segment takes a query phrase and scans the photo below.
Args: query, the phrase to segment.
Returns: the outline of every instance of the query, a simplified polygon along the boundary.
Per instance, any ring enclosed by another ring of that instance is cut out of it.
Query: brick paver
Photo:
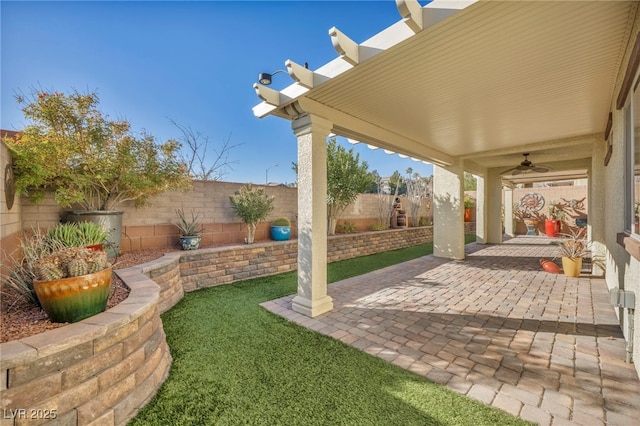
[[[625,362],[625,342],[607,292],[605,281],[583,273],[578,279],[541,271],[539,258],[553,258],[556,253],[548,238],[523,237],[510,240],[500,245],[468,245],[466,260],[450,261],[427,256],[329,285],[329,294],[334,300],[334,310],[311,320],[290,310],[292,296],[264,303],[265,309],[332,337],[482,402],[543,425],[576,424],[628,425],[640,418],[640,383],[633,364]]]

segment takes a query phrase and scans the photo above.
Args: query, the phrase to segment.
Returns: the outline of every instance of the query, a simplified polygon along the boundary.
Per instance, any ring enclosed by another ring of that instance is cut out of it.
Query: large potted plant
[[[105,251],[98,251],[83,247],[67,247],[54,251],[50,254],[39,259],[34,265],[33,269],[35,277],[33,284],[38,299],[42,307],[53,322],[76,322],[104,311],[106,307],[110,289],[112,270]]]
[[[562,222],[566,215],[560,203],[554,201],[550,202],[548,206],[549,218],[545,219],[545,232],[548,237],[557,237],[560,233],[562,229]]]
[[[589,252],[589,246],[587,241],[583,234],[584,228],[576,231],[572,230],[570,234],[559,234],[563,238],[557,243],[560,249],[560,253],[562,260],[563,271],[566,276],[571,277],[579,277],[581,272],[583,259]]]
[[[247,237],[245,241],[248,245],[254,242],[256,228],[259,222],[265,219],[270,214],[273,209],[273,197],[270,197],[265,193],[263,188],[254,188],[250,183],[242,187],[233,195],[229,197],[232,206],[235,212],[247,226]]]
[[[99,98],[95,92],[84,94],[75,91],[69,94],[33,91],[30,95],[16,97],[29,124],[13,138],[2,138],[10,150],[14,166],[16,192],[31,197],[34,202],[42,201],[47,192],[52,192],[55,202],[63,208],[73,208],[64,219],[72,221],[90,221],[99,223],[110,232],[109,242],[115,252],[119,249],[123,212],[116,209],[126,202],[130,202],[137,206],[143,206],[149,202],[150,197],[168,190],[189,188],[191,184],[187,166],[178,158],[180,144],[172,140],[159,144],[148,134],[137,135],[132,132],[130,123],[126,120],[112,121],[99,110]]]

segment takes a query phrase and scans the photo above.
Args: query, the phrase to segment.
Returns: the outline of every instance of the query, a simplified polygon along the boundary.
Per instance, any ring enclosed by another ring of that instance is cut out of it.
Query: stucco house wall
[[[595,177],[591,179],[595,187],[592,196],[598,198],[603,211],[602,220],[602,238],[598,234],[597,246],[604,251],[606,262],[605,278],[609,289],[618,288],[635,292],[637,307],[640,295],[640,259],[634,258],[623,246],[618,243],[618,236],[624,229],[624,210],[620,207],[625,205],[623,178],[625,165],[625,152],[624,109],[616,110],[616,99],[620,91],[636,37],[640,31],[640,10],[636,15],[632,34],[630,34],[624,60],[620,67],[610,109],[612,113],[612,128],[610,138],[612,145],[612,153],[609,163],[605,166],[603,161],[606,149],[606,143],[594,147],[592,170]],[[633,357],[637,371],[640,375],[640,327],[636,326],[634,330],[630,332],[629,325],[628,310],[618,309],[617,311],[625,337],[633,340]],[[640,309],[635,309],[633,323],[640,324]]]

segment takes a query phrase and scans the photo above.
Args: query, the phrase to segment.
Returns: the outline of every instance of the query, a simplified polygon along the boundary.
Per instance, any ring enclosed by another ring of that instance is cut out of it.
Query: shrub
[[[291,226],[291,223],[289,219],[285,217],[278,217],[273,220],[271,224],[273,226]]]
[[[428,218],[423,216],[419,218],[418,225],[419,226],[430,226],[431,224],[431,220]]]
[[[357,229],[355,225],[347,221],[344,221],[339,227],[341,233],[353,233],[357,232]]]
[[[253,188],[251,184],[245,185],[233,195],[230,196],[230,201],[235,212],[248,227],[247,242],[249,244],[253,243],[256,229],[258,223],[269,215],[273,209],[273,197],[270,197],[265,193],[263,188]]]
[[[26,195],[36,202],[41,201],[48,190],[53,191],[56,203],[63,207],[69,207],[78,202],[86,210],[110,210],[126,201],[133,201],[136,206],[146,205],[150,197],[169,190],[190,188],[192,183],[186,165],[179,159],[180,144],[172,139],[159,145],[152,136],[147,134],[137,135],[132,132],[130,123],[126,120],[112,121],[98,109],[99,99],[96,93],[83,94],[76,91],[68,95],[56,92],[38,92],[34,90],[29,97],[17,96],[17,102],[24,105],[22,110],[26,119],[31,122],[14,138],[2,138],[10,149],[14,164],[16,189],[18,193]]]
[[[375,231],[380,231],[388,229],[388,225],[380,222],[376,222],[370,226],[370,230]]]

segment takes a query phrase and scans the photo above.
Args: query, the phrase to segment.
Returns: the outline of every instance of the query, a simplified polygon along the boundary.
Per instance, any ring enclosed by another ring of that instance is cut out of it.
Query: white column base
[[[323,314],[332,310],[333,308],[333,301],[331,297],[327,295],[319,299],[312,300],[300,295],[296,295],[292,301],[292,310],[312,318]]]

